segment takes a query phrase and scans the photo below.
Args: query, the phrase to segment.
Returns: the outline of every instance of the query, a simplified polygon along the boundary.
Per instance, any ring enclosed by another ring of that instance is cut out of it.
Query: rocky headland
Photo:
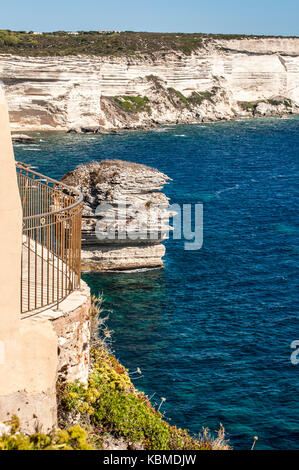
[[[165,253],[165,247],[162,243],[169,229],[169,199],[161,191],[170,178],[156,169],[139,164],[118,160],[104,160],[100,162],[93,162],[79,166],[61,179],[64,183],[76,188],[82,192],[84,199],[82,233],[82,270],[89,271],[133,270],[143,268],[157,268],[163,266],[163,257]]]
[[[95,44],[102,44],[105,38],[94,36],[90,44],[90,55],[87,45],[83,50],[84,39],[72,37],[72,41],[79,41],[68,52],[58,51],[59,55],[47,56],[53,49],[48,47],[43,50],[31,47],[19,56],[14,48],[0,49],[0,79],[4,84],[9,105],[12,129],[33,130],[37,129],[103,133],[119,129],[142,129],[170,123],[191,123],[235,119],[246,117],[285,116],[299,113],[299,38],[263,37],[241,37],[237,38],[213,37],[186,37],[183,41],[193,41],[191,49],[186,50],[186,45],[178,46],[174,41],[181,41],[180,36],[173,35],[166,38],[142,39],[142,33],[136,33],[134,49],[123,50],[120,54],[113,42],[126,40],[123,33],[111,38],[106,50],[99,55],[92,55]],[[38,40],[45,42],[45,38],[39,35]],[[69,55],[73,51],[79,55]]]

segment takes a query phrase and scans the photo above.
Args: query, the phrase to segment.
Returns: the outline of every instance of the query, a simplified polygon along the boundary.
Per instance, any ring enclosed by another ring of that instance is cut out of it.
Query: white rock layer
[[[162,242],[169,230],[169,218],[172,214],[169,210],[169,199],[160,191],[169,179],[166,175],[153,168],[147,166],[119,160],[105,160],[79,166],[63,177],[62,182],[78,189],[82,192],[84,199],[82,231],[82,268],[86,271],[127,270],[146,268],[154,268],[163,266],[162,259],[165,253],[165,248]]]
[[[232,40],[204,40],[204,47],[188,56],[177,53],[157,54],[153,56],[133,57],[44,57],[27,58],[5,55],[0,56],[0,80],[4,83],[9,104],[12,127],[24,129],[67,129],[85,126],[122,127],[126,126],[149,125],[154,121],[158,123],[173,122],[189,122],[206,117],[210,119],[228,119],[241,112],[237,102],[244,101],[256,102],[270,99],[277,96],[291,99],[294,103],[299,105],[299,38],[249,38]],[[152,85],[145,77],[154,75],[160,78],[166,88],[172,87],[188,97],[194,92],[210,90],[216,86],[222,88],[215,105],[209,108],[206,103],[194,112],[170,106],[168,101],[155,94],[156,102],[152,104],[152,114],[144,113],[130,118],[118,117],[117,112],[112,104],[104,98],[122,95],[147,96],[153,94]],[[297,112],[293,105],[289,111]]]

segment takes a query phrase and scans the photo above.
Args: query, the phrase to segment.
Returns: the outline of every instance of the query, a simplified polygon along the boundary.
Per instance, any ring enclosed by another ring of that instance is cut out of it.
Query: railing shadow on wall
[[[16,164],[18,184],[23,211],[23,233],[21,279],[21,313],[34,312],[46,307],[54,307],[58,309],[61,301],[65,299],[68,295],[80,287],[81,271],[81,237],[82,197],[80,192],[57,181],[34,171],[21,162]]]

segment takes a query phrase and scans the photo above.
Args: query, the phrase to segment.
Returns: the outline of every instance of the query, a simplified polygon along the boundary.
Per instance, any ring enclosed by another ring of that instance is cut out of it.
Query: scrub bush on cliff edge
[[[111,332],[105,327],[105,319],[99,320],[102,300],[93,297],[91,309],[92,330],[97,333],[92,335],[91,368],[88,384],[84,385],[78,382],[66,384],[60,383],[57,390],[58,406],[58,415],[61,428],[48,434],[36,433],[29,436],[24,435],[19,432],[20,424],[17,417],[13,417],[10,423],[10,433],[0,437],[0,450],[91,450],[104,448],[104,437],[110,437],[125,440],[128,444],[128,448],[134,448],[134,444],[138,444],[137,448],[153,450],[231,450],[225,438],[224,429],[222,425],[216,437],[210,436],[207,428],[196,438],[192,437],[187,430],[182,430],[166,422],[160,412],[155,409],[146,396],[135,388],[130,379],[128,372],[117,360],[107,347],[107,341],[110,337]],[[98,339],[101,331],[104,339]]]
[[[91,354],[92,364],[92,371],[90,375],[88,385],[77,383],[67,384],[60,399],[60,419],[68,417],[69,421],[75,420],[81,424],[69,427],[67,420],[60,426],[66,429],[59,429],[47,434],[37,432],[31,435],[25,435],[19,432],[20,426],[19,420],[15,417],[9,422],[10,432],[0,437],[0,450],[90,450],[103,448],[103,438],[108,436],[125,439],[129,445],[138,444],[144,449],[155,450],[230,450],[229,446],[225,440],[224,429],[221,427],[216,438],[211,437],[206,429],[197,439],[191,436],[188,432],[169,425],[152,405],[145,395],[134,388],[127,371],[106,348],[101,346],[93,349]]]
[[[20,433],[18,430],[12,428],[10,434],[4,435],[0,437],[0,450],[94,450],[87,442],[87,433],[78,424],[66,430],[58,430],[52,433],[47,434],[37,433],[28,436]]]
[[[88,419],[96,434],[103,436],[107,433],[117,438],[122,438],[131,443],[137,443],[145,449],[154,450],[201,450],[226,449],[230,448],[224,438],[223,428],[220,429],[218,437],[214,439],[210,438],[206,430],[197,440],[191,436],[188,432],[169,425],[162,416],[151,404],[147,397],[141,392],[135,389],[125,368],[104,347],[93,349],[91,355],[92,369],[87,386],[77,383],[68,384],[62,398],[62,405],[66,411],[75,416],[79,414],[84,422]]]

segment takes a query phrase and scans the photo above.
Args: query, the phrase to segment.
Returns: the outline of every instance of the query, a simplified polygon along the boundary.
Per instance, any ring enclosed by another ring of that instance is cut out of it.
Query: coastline
[[[299,39],[259,38],[211,38],[204,38],[201,47],[195,47],[189,54],[168,48],[165,52],[155,50],[148,54],[140,54],[115,56],[101,55],[29,56],[25,57],[15,54],[0,54],[0,78],[4,85],[9,105],[11,123],[13,131],[53,130],[70,132],[111,133],[127,130],[151,129],[160,125],[187,124],[205,122],[215,122],[257,116],[281,116],[299,112],[298,78],[299,74]],[[42,73],[36,78],[37,67]]]
[[[191,125],[210,124],[222,122],[236,122],[245,121],[253,119],[291,119],[299,116],[299,112],[295,113],[276,115],[271,115],[271,114],[262,116],[248,115],[242,115],[225,119],[218,119],[202,121],[183,121],[177,122],[177,121],[154,124],[151,126],[145,125],[147,126],[129,127],[125,126],[121,128],[117,128],[105,129],[98,132],[77,132],[77,134],[86,135],[96,134],[99,135],[118,135],[125,131],[127,132],[150,131],[161,128],[165,128],[169,126]],[[14,134],[24,133],[35,133],[40,132],[59,133],[63,134],[70,133],[67,128],[46,128],[42,126],[40,127],[11,126],[11,133],[14,138]]]

